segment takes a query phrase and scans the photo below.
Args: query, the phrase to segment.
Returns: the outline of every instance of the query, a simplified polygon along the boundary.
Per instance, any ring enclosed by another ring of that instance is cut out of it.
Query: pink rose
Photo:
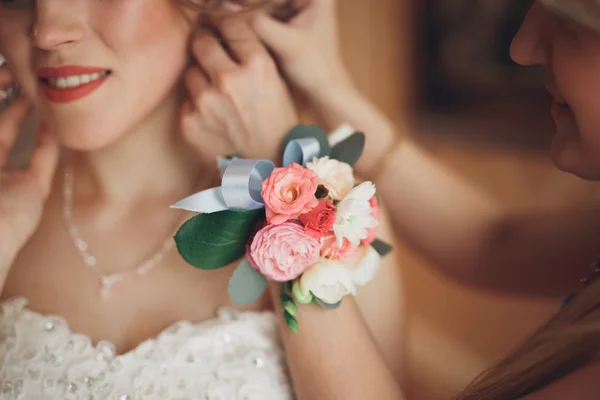
[[[254,237],[247,254],[250,264],[258,271],[270,280],[281,282],[286,282],[294,279],[301,275],[306,269],[317,263],[320,257],[320,241],[306,234],[302,225],[297,222],[286,222],[278,225],[268,225],[259,231]]]
[[[369,201],[372,211],[370,215],[378,221],[380,220],[381,214],[377,199],[374,195]],[[361,245],[369,246],[376,240],[377,226],[372,228],[367,228],[368,237],[362,240],[361,241]]]
[[[334,261],[348,261],[357,251],[359,247],[351,243],[348,239],[344,238],[343,237],[342,246],[338,246],[336,237],[334,233],[330,231],[323,239],[321,245],[321,256]]]
[[[286,168],[276,168],[272,173],[269,178],[262,183],[262,190],[261,195],[265,203],[267,220],[271,224],[281,224],[287,221],[298,217],[310,211],[318,205],[318,200],[315,196],[318,187],[319,181],[317,174],[313,171],[307,169],[297,164],[293,163]]]
[[[332,228],[336,219],[335,212],[336,208],[332,201],[325,201],[321,200],[317,206],[309,212],[300,216],[300,222],[304,225],[306,233],[310,236],[318,239],[326,235]]]

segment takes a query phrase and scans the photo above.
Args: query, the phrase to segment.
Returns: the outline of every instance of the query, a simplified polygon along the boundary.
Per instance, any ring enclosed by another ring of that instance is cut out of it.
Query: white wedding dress
[[[144,342],[131,351],[121,355],[115,355],[114,346],[106,341],[93,346],[88,337],[71,331],[64,320],[55,316],[45,316],[27,309],[27,301],[21,297],[2,303],[2,315],[0,323],[0,399],[49,400],[85,399],[130,400],[182,400],[186,399],[237,400],[249,399],[268,400],[293,399],[277,328],[277,321],[272,313],[251,313],[222,309],[216,319],[199,323],[179,322],[162,332],[157,338]]]

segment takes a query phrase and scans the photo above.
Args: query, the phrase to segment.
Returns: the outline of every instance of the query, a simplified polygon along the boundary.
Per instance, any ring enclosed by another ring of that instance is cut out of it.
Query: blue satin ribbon
[[[171,206],[171,208],[180,209],[200,213],[212,213],[227,210],[251,210],[264,207],[264,202],[261,196],[262,182],[268,178],[275,168],[275,164],[270,160],[228,159],[217,157],[218,166],[222,173],[222,183],[220,187],[208,189],[188,197]],[[283,166],[286,167],[293,163],[304,165],[320,154],[320,144],[316,138],[301,138],[289,142],[284,150],[283,157]],[[344,131],[344,136],[348,135]],[[335,132],[332,137],[336,136]]]
[[[283,157],[283,166],[286,167],[293,163],[304,165],[315,157],[318,157],[321,147],[318,140],[314,138],[304,138],[300,139],[297,139],[290,141],[284,150]]]
[[[188,197],[171,206],[173,208],[202,213],[212,213],[227,210],[250,210],[265,207],[261,196],[262,182],[267,179],[275,168],[275,164],[268,160],[255,160],[237,159],[231,161],[225,170],[222,179],[222,186],[205,190]]]

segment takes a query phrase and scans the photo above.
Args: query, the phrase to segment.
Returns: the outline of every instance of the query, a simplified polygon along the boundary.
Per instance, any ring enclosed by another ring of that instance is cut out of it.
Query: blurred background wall
[[[507,209],[526,209],[567,205],[599,197],[598,185],[585,182],[553,169],[546,154],[553,129],[547,97],[538,70],[514,66],[508,55],[509,44],[531,1],[517,0],[339,0],[346,61],[359,86],[397,122],[412,127],[408,133],[447,168],[503,202]],[[441,276],[408,248],[398,248],[406,284],[409,321],[407,336],[407,381],[410,399],[448,399],[496,359],[506,354],[539,324],[559,309],[560,299],[525,299],[488,293],[461,286]]]

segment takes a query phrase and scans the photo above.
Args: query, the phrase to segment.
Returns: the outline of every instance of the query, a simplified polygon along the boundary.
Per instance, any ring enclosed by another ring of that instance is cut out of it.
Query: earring
[[[18,85],[14,85],[4,90],[0,90],[0,112],[4,110],[9,107],[12,103],[19,95],[19,89]]]

